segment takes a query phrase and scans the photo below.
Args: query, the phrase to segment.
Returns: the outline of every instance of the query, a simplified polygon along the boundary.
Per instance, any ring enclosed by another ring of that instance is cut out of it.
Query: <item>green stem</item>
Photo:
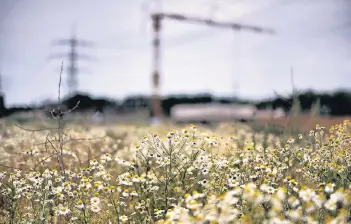
[[[114,207],[115,213],[116,211],[117,219],[117,224],[119,224],[120,223],[119,218],[119,214],[118,209],[112,194],[111,195],[111,200]]]

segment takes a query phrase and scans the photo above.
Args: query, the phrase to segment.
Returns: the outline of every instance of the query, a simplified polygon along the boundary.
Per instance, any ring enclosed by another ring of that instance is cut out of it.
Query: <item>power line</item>
[[[78,78],[77,80],[78,70],[77,61],[80,59],[90,60],[93,58],[86,55],[80,54],[78,54],[78,47],[92,47],[94,46],[93,42],[76,38],[74,32],[71,38],[65,39],[61,39],[53,41],[52,45],[69,46],[70,49],[68,53],[58,54],[52,55],[48,58],[68,58],[69,62],[69,65],[67,69],[68,76],[67,79],[67,84],[69,91],[70,94],[74,94],[77,91],[78,87]]]

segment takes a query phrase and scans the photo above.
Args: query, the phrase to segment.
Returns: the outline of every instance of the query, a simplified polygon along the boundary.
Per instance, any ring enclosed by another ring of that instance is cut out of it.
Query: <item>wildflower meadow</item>
[[[153,127],[113,126],[107,128],[96,126],[65,125],[58,120],[58,129],[37,127],[31,129],[18,126],[3,126],[0,163],[1,167],[0,180],[0,223],[166,223],[347,223],[350,219],[351,197],[351,140],[351,123],[347,121],[327,129],[319,126],[309,132],[285,138],[271,134],[255,132],[248,128],[229,124],[214,129],[192,126],[157,126]]]

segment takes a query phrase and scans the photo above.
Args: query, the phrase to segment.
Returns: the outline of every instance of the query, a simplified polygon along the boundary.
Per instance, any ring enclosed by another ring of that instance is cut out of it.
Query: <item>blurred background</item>
[[[121,121],[134,121],[155,122],[165,119],[181,122],[219,122],[225,120],[247,121],[259,117],[263,123],[268,118],[283,118],[289,116],[295,94],[299,100],[302,114],[308,114],[317,106],[319,115],[334,119],[343,119],[351,114],[351,8],[351,1],[347,0],[131,0],[75,0],[48,1],[40,0],[0,0],[0,71],[2,99],[0,103],[1,116],[5,117],[25,111],[31,111],[30,116],[43,116],[39,111],[55,107],[59,103],[70,109],[80,102],[74,112],[90,117],[95,121],[102,122],[112,118]],[[61,102],[57,102],[61,62],[63,66],[61,85]]]

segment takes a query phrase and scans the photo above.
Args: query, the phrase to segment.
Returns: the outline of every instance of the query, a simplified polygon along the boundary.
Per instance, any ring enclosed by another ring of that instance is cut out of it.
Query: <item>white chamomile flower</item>
[[[69,208],[65,207],[66,206],[59,205],[58,210],[59,215],[63,215],[63,216],[67,215],[71,212]]]
[[[119,218],[121,222],[125,222],[128,221],[128,217],[124,215],[120,216]]]
[[[100,201],[101,200],[97,197],[92,197],[90,200],[91,204],[95,205],[99,205]]]
[[[92,212],[97,213],[101,211],[101,209],[99,205],[93,204],[93,206],[92,204],[90,208]]]
[[[331,183],[330,183],[326,185],[325,188],[325,192],[328,193],[332,193],[334,190],[335,184]]]

